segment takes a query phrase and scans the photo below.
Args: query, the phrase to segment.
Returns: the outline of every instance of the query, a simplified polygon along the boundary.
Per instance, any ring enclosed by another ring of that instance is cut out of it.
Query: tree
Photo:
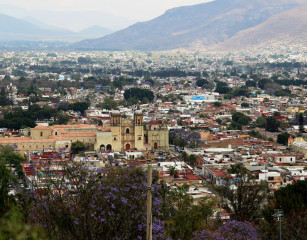
[[[86,149],[86,147],[84,143],[80,141],[75,141],[77,142],[73,142],[71,146],[71,151],[75,154],[79,154],[77,153],[84,152]]]
[[[220,102],[214,102],[213,105],[217,107],[221,107],[222,103]]]
[[[6,166],[5,162],[1,160],[0,161],[0,218],[7,212],[9,205],[9,195],[8,197],[10,178],[11,180],[11,175],[10,171]]]
[[[5,106],[9,105],[9,102],[7,94],[4,87],[2,87],[0,91],[0,106]]]
[[[298,180],[294,185],[290,184],[285,187],[279,189],[275,192],[274,197],[275,207],[283,210],[285,214],[285,215],[290,214],[300,213],[304,212],[307,208],[307,180],[302,181]]]
[[[256,126],[260,128],[265,128],[266,122],[266,116],[263,115],[259,117],[256,119]]]
[[[104,169],[92,172],[87,169],[83,166],[75,166],[63,165],[62,174],[60,178],[54,178],[46,169],[46,186],[44,191],[39,194],[33,193],[28,197],[32,202],[29,211],[29,219],[30,223],[42,226],[46,233],[48,239],[57,239],[61,240],[68,239],[146,239],[146,173],[140,169],[134,168],[127,169],[113,168],[108,171]],[[153,183],[152,190],[153,197],[152,214],[152,233],[153,239],[162,239],[164,231],[164,222],[161,221],[160,206],[161,202],[158,197],[158,186]],[[34,190],[40,190],[35,185]],[[68,184],[64,179],[69,180]]]
[[[212,198],[202,198],[199,203],[200,204],[194,205],[193,202],[193,198],[188,195],[184,195],[177,203],[178,206],[176,214],[168,220],[168,235],[173,239],[178,239],[187,240],[192,238],[193,233],[201,228],[207,221],[208,217],[212,216],[213,212],[213,208],[216,204],[216,199]]]
[[[247,169],[239,165],[235,165],[231,171],[235,174],[235,177],[228,176],[228,177],[224,179],[224,185],[215,186],[214,189],[218,192],[222,199],[222,204],[224,208],[230,215],[232,219],[241,221],[244,220],[251,220],[255,219],[260,215],[262,207],[265,202],[267,198],[267,187],[263,182],[259,183],[255,181],[255,177],[247,171]]]
[[[69,115],[63,112],[58,112],[56,118],[57,116],[57,121],[59,125],[63,125],[62,124],[64,125],[67,124],[70,118]]]
[[[246,81],[246,86],[249,87],[256,87],[256,85],[257,85],[255,81],[249,80]]]
[[[299,129],[301,133],[304,133],[304,125],[305,121],[304,116],[301,112],[299,115]]]
[[[193,132],[189,134],[184,138],[185,143],[191,147],[196,147],[200,142],[201,137],[199,132]]]
[[[31,240],[42,240],[46,239],[46,237],[43,230],[37,226],[31,225],[27,223],[24,222],[24,216],[22,215],[20,210],[15,206],[13,206],[7,214],[1,219],[0,220],[0,239],[13,239],[20,240],[24,239]]]
[[[205,79],[201,78],[197,78],[196,84],[198,87],[202,87],[207,84],[209,84],[209,82]]]
[[[220,239],[231,240],[256,240],[258,239],[258,235],[257,230],[251,223],[247,222],[241,222],[233,220],[234,221],[228,221],[223,225],[220,227],[215,231],[204,230],[199,232],[195,234],[193,240],[216,240]]]
[[[276,121],[276,118],[272,116],[271,116],[267,118],[266,119],[266,130],[270,132],[278,132],[279,123],[277,119]]]
[[[154,94],[151,90],[138,88],[131,88],[127,90],[126,90],[124,94],[124,98],[128,101],[133,98],[137,99],[139,101],[144,101],[144,98],[147,98],[149,102],[152,102],[154,99]]]
[[[250,117],[246,116],[242,113],[238,112],[234,112],[232,115],[232,121],[234,122],[241,127],[241,126],[245,126],[249,124],[252,120]]]
[[[177,173],[176,168],[175,166],[170,166],[168,169],[170,176],[173,176],[173,178],[176,174]]]
[[[69,105],[69,109],[74,110],[74,111],[79,112],[83,115],[85,111],[86,110],[87,110],[90,105],[90,103],[88,102],[77,102]]]
[[[103,100],[105,101],[101,104],[96,105],[100,107],[103,109],[111,110],[115,110],[118,109],[118,105],[117,102],[109,97],[107,97]]]
[[[291,135],[286,132],[282,133],[277,136],[277,143],[285,145],[288,145],[288,139]]]
[[[179,138],[175,138],[173,142],[175,146],[177,146],[183,148],[185,147],[185,143],[184,139]]]
[[[226,94],[230,92],[230,89],[227,85],[227,83],[218,81],[216,85],[216,86],[215,92],[217,92],[221,94]]]

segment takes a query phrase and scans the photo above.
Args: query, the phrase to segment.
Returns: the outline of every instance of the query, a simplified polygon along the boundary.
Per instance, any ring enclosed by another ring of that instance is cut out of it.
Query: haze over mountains
[[[81,40],[87,38],[95,38],[103,36],[111,33],[115,31],[99,26],[92,26],[88,28],[82,30],[78,32],[74,32],[66,29],[53,26],[43,23],[34,18],[30,17],[26,17],[22,19],[18,19],[4,14],[0,14],[0,41],[14,41],[18,40],[27,41],[36,41],[40,40],[49,41],[72,41]]]
[[[182,48],[205,48],[215,50],[239,49],[245,47],[279,43],[294,44],[300,43],[306,46],[307,35],[306,31],[307,23],[307,0],[217,0],[196,5],[174,8],[167,11],[162,15],[149,21],[136,23],[122,30],[115,32],[104,26],[124,26],[123,20],[127,26],[132,21],[118,17],[106,15],[101,16],[101,12],[83,12],[84,19],[75,12],[57,12],[39,11],[33,18],[33,12],[27,11],[23,13],[23,9],[0,5],[0,12],[10,13],[12,16],[5,15],[0,13],[0,41],[12,41],[16,40],[31,41],[76,41],[70,47],[71,49],[82,50],[167,50]],[[74,26],[86,26],[82,30],[74,31],[69,30],[64,26]],[[48,24],[50,21],[55,24]]]
[[[263,24],[262,29],[262,35],[254,33],[253,41],[259,41],[263,37],[268,40],[267,34],[271,31],[271,27],[275,29],[274,32],[280,35],[287,35],[287,31],[291,31],[291,27],[285,27],[278,29],[277,26],[288,20],[283,17],[289,18],[289,22],[288,26],[291,26],[293,14],[282,15],[282,13],[295,8],[298,12],[303,13],[299,6],[307,4],[307,0],[273,0],[269,1],[265,0],[217,0],[212,2],[190,6],[171,9],[161,16],[150,21],[135,24],[127,28],[101,38],[83,41],[72,45],[74,48],[88,50],[92,49],[107,50],[165,50],[181,48],[195,48],[204,47],[217,44],[230,39],[240,32],[241,39],[244,39],[244,29],[248,35],[257,30],[256,26]],[[307,17],[306,14],[300,14],[301,20],[294,21],[298,30]],[[246,44],[242,40],[240,46]],[[268,35],[273,39],[272,33]],[[299,30],[295,34],[301,34]],[[246,43],[252,43],[252,41],[247,41]],[[276,17],[271,19],[274,15]]]
[[[124,29],[137,21],[132,18],[130,19],[124,18],[126,17],[117,16],[104,12],[100,9],[97,9],[97,11],[62,11],[32,10],[28,10],[21,7],[4,4],[0,4],[0,13],[14,17],[19,19],[34,18],[42,23],[66,29],[77,32],[94,25],[98,25],[109,29],[116,30]]]

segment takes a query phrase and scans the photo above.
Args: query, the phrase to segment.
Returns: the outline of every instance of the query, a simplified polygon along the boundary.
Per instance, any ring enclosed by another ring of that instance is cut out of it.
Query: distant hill
[[[288,47],[291,45],[301,44],[307,47],[307,5],[303,5],[305,6],[300,6],[273,16],[264,22],[256,26],[239,32],[231,38],[222,43],[216,45],[212,49],[218,50],[239,49],[243,49],[249,47],[265,46],[270,47],[274,45],[284,45]]]
[[[39,28],[46,29],[59,32],[74,33],[74,32],[67,29],[58,27],[51,25],[46,24],[42,22],[35,18],[28,16],[26,17],[21,18],[21,20],[23,20],[33,24],[39,27]]]
[[[31,40],[38,36],[42,37],[48,35],[48,31],[44,30],[33,24],[13,17],[2,14],[0,14],[0,40],[18,40],[22,38],[25,40]]]
[[[89,27],[78,32],[79,35],[84,36],[84,38],[95,38],[102,37],[106,35],[110,34],[114,32],[115,31],[101,26],[96,25],[92,25],[94,26]]]
[[[112,30],[98,26],[93,26],[83,30],[79,32],[74,32],[66,29],[53,26],[45,24],[34,18],[28,17],[23,19],[19,19],[4,14],[0,14],[0,41],[6,41],[4,42],[13,41],[71,41],[69,42],[76,41],[88,38],[100,37],[112,32]]]
[[[68,29],[72,31],[79,31],[83,29],[87,28],[93,25],[97,25],[112,29],[119,30],[127,27],[136,22],[136,20],[132,19],[128,19],[124,17],[116,16],[109,13],[103,12],[103,9],[97,9],[97,11],[63,11],[41,10],[31,10],[22,8],[14,5],[4,4],[0,4],[0,13],[24,20],[25,19],[34,18],[34,24],[38,26],[37,21],[46,25],[53,26],[60,28]]]
[[[182,7],[171,9],[161,16],[150,21],[135,24],[127,28],[101,38],[82,41],[71,46],[77,49],[123,50],[164,50],[180,48],[199,47],[213,45],[224,41],[231,38],[239,32],[256,26],[264,22],[271,17],[287,10],[292,9],[307,2],[306,0],[217,0],[211,2],[190,6]]]

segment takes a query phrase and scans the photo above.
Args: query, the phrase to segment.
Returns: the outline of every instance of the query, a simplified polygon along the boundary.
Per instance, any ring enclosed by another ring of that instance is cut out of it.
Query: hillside
[[[76,41],[88,38],[92,38],[104,36],[112,32],[113,31],[103,27],[97,26],[93,26],[85,29],[79,32],[74,32],[66,29],[53,26],[45,24],[34,18],[28,17],[20,19],[10,16],[4,14],[0,14],[0,41],[58,41],[58,40],[65,41]]]
[[[125,29],[106,36],[102,38],[87,40],[73,44],[72,47],[78,49],[122,50],[128,50],[132,49],[139,50],[164,50],[180,48],[197,47],[212,45],[222,42],[232,37],[237,33],[243,30],[254,27],[264,22],[269,18],[284,11],[294,8],[303,3],[307,3],[307,0],[274,0],[270,1],[262,0],[235,0],[231,1],[227,0],[216,0],[216,1],[190,6],[176,8],[169,10],[161,16],[150,21],[135,24]]]
[[[307,25],[307,5],[303,5],[305,6],[300,6],[273,16],[264,22],[252,28],[247,29],[239,32],[236,35],[222,43],[218,44],[212,48],[217,50],[236,49],[243,49],[249,47],[253,47],[268,45],[283,45],[287,44],[287,46],[301,44],[307,46],[307,31],[306,33]]]

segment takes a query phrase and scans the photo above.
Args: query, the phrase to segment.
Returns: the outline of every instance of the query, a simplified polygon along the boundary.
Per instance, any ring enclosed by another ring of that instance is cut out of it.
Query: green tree
[[[283,133],[279,134],[277,137],[277,143],[285,145],[288,145],[288,139],[290,136],[291,135],[286,132]]]
[[[267,198],[267,194],[268,194],[266,185],[263,183],[259,183],[255,181],[255,177],[251,174],[245,168],[240,165],[234,165],[230,171],[231,173],[235,174],[235,178],[230,177],[224,178],[224,185],[215,186],[214,188],[219,194],[222,199],[222,204],[224,208],[230,215],[232,219],[241,221],[242,220],[252,220],[257,218],[261,215],[261,210]]]
[[[299,115],[299,129],[301,133],[304,133],[304,123],[305,121],[304,116],[301,112]]]
[[[247,103],[242,103],[241,106],[243,108],[248,108],[249,106],[249,104]]]
[[[220,102],[214,102],[213,105],[217,107],[221,107],[222,103]]]
[[[265,128],[266,122],[266,116],[263,115],[259,117],[256,119],[256,126],[261,128]]]
[[[168,235],[173,239],[178,239],[187,240],[192,238],[193,233],[202,228],[206,223],[208,218],[213,215],[213,209],[216,204],[216,199],[212,198],[202,198],[199,203],[200,204],[194,205],[193,203],[193,199],[190,195],[185,195],[177,202],[178,206],[178,209],[176,213],[167,223]]]
[[[272,116],[271,116],[267,118],[266,119],[266,130],[270,132],[278,132],[279,124],[278,120],[276,120],[276,118]]]
[[[73,142],[71,146],[71,151],[75,154],[79,154],[77,153],[84,152],[86,149],[86,147],[84,143],[80,141],[75,141],[77,142]]]
[[[90,103],[88,102],[77,102],[69,105],[69,109],[73,110],[77,112],[80,112],[83,116],[86,109],[87,110],[90,105]]]
[[[134,98],[138,100],[139,101],[143,101],[147,98],[149,102],[152,102],[154,99],[154,93],[150,90],[138,88],[131,88],[127,90],[126,90],[124,94],[125,99],[129,102],[130,99]]]
[[[196,83],[196,84],[198,87],[202,87],[207,84],[209,84],[209,82],[205,79],[198,77]]]
[[[279,188],[279,190],[275,192],[274,197],[275,207],[283,210],[285,214],[285,215],[304,212],[307,208],[307,180],[302,181],[298,180],[294,185],[290,184],[285,187],[281,188]]]
[[[57,121],[59,125],[66,125],[68,122],[70,118],[69,115],[63,112],[58,112],[56,116],[57,117]]]
[[[37,226],[30,224],[24,222],[24,216],[23,216],[18,208],[14,206],[1,220],[0,218],[0,239],[4,239],[25,240],[23,239],[30,240],[42,240],[47,239],[43,230]]]
[[[99,104],[96,106],[103,108],[101,109],[114,110],[118,109],[118,105],[117,102],[109,97],[107,97],[103,100],[105,101],[101,104]]]
[[[216,85],[215,93],[216,92],[217,92],[221,94],[226,94],[230,92],[231,90],[227,85],[227,83],[218,81]]]
[[[6,165],[4,161],[0,160],[0,218],[7,212],[9,205],[9,198],[8,194],[9,190],[9,185],[11,181],[11,174],[10,170],[6,167]]]
[[[2,87],[0,91],[0,106],[5,106],[9,105],[9,102],[7,94],[4,87]]]

